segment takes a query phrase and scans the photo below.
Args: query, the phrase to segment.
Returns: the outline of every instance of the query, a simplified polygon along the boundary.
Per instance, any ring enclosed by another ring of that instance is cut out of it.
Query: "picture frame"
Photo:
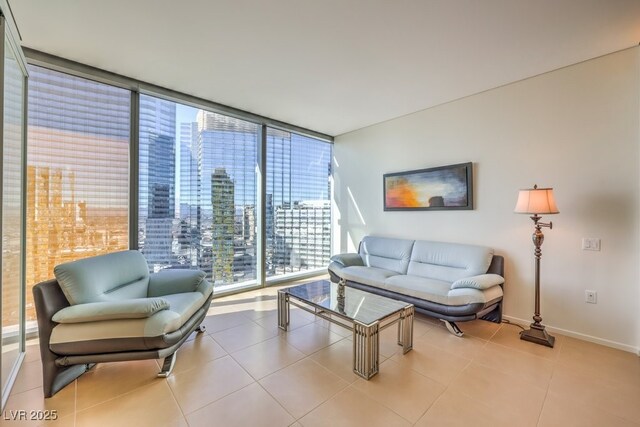
[[[384,211],[444,210],[473,210],[473,166],[472,162],[463,163],[394,173],[383,174],[383,195]]]

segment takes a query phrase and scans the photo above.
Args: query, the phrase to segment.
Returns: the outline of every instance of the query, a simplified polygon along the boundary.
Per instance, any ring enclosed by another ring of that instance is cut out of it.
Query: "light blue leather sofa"
[[[56,266],[54,270],[56,278],[36,285],[33,290],[39,329],[40,348],[43,367],[43,387],[45,396],[50,397],[96,363],[129,360],[165,358],[159,376],[167,377],[174,365],[176,351],[194,330],[203,331],[201,324],[209,308],[213,293],[212,285],[206,280],[204,272],[197,270],[168,269],[151,275],[143,255],[137,251],[124,251],[84,259]]]
[[[341,254],[332,256],[328,268],[332,281],[345,283],[350,286],[414,304],[416,311],[441,319],[452,333],[462,337],[462,332],[455,322],[473,320],[479,318],[496,322],[501,322],[504,279],[503,257],[495,255],[493,249],[482,246],[370,236],[366,236],[360,244],[358,253]]]

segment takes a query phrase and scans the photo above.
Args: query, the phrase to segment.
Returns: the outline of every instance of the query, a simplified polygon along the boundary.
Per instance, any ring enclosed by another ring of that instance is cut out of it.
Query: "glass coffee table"
[[[289,309],[290,303],[319,317],[353,331],[353,369],[356,374],[367,380],[377,374],[379,369],[379,332],[394,324],[398,324],[397,344],[403,346],[403,354],[412,350],[414,306],[410,304],[331,282],[322,280],[282,289],[278,291],[278,326],[283,330],[287,330],[290,318]]]

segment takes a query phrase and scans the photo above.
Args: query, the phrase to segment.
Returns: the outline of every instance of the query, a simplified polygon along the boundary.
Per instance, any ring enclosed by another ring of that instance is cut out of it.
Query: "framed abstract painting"
[[[473,210],[472,162],[396,173],[383,174],[384,194],[384,211],[429,210]]]

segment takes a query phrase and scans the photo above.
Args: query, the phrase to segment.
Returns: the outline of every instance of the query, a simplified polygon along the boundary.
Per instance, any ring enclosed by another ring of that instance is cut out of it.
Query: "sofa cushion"
[[[494,286],[484,290],[480,290],[472,288],[465,288],[453,289],[449,292],[448,297],[449,303],[446,305],[457,306],[475,303],[481,303],[485,304],[489,302],[496,301],[503,297],[503,291],[501,286]]]
[[[457,280],[451,285],[451,289],[464,288],[487,289],[493,286],[500,285],[504,283],[504,278],[497,274],[483,274],[481,275],[473,276]]]
[[[444,305],[451,306],[461,306],[476,303],[486,303],[495,299],[502,297],[502,288],[497,286],[484,290],[480,290],[472,288],[449,289],[451,285],[449,282],[409,275],[399,275],[387,278],[383,287],[387,290]]]
[[[339,264],[344,267],[353,266],[363,266],[364,264],[362,257],[358,254],[354,253],[342,253],[344,254],[339,254],[331,256],[330,261]]]
[[[486,273],[493,256],[493,249],[487,247],[471,245],[425,241],[416,241],[413,247],[407,273],[411,275],[416,276],[451,282],[468,277]]]
[[[149,274],[147,262],[141,253],[137,251],[122,251],[83,259],[59,265],[54,268],[54,273],[65,296],[71,305],[105,301],[113,301],[147,297],[147,289],[149,278]]]
[[[344,279],[376,287],[382,287],[386,279],[397,274],[396,272],[374,267],[354,266],[346,267],[340,270],[340,277],[344,278]]]
[[[382,287],[390,291],[441,304],[447,304],[448,298],[448,294],[451,284],[447,282],[438,280],[409,275],[399,275],[386,279]]]
[[[361,243],[359,252],[366,266],[379,268],[392,271],[401,274],[406,274],[414,243],[414,240],[398,239],[370,236],[365,236]]]

